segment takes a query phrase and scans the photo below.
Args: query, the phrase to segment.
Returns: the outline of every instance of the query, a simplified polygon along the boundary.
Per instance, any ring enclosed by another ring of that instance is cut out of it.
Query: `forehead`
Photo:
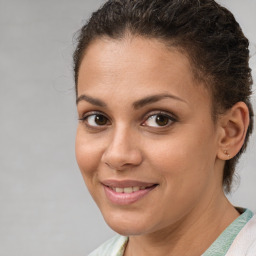
[[[208,94],[204,86],[199,84],[195,79],[190,63],[186,55],[174,47],[168,47],[163,43],[156,39],[148,39],[141,37],[129,37],[119,40],[102,38],[95,41],[88,47],[81,64],[78,77],[78,96],[84,92],[95,93],[100,91],[102,96],[106,91],[114,93],[119,89],[119,93],[127,94],[127,91],[136,91],[136,96],[143,96],[147,93],[158,93],[171,92],[174,94],[180,94],[186,98],[200,97]]]

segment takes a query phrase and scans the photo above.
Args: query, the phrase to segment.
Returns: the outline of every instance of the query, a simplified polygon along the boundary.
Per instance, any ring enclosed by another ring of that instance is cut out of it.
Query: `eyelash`
[[[89,118],[94,116],[103,117],[107,120],[108,124],[110,121],[110,119],[104,114],[100,112],[90,112],[88,113],[81,118],[77,119],[82,122],[89,128],[95,129],[100,128],[102,128],[106,126],[106,124],[104,125],[90,125],[88,121]],[[95,118],[94,121],[95,123]]]
[[[175,118],[173,114],[172,114],[161,111],[157,111],[155,112],[151,113],[146,116],[145,121],[143,121],[142,126],[148,126],[144,124],[151,119],[152,120],[154,116],[156,119],[157,115],[159,118],[160,116],[166,118],[167,118],[168,123],[162,126],[161,125],[157,126],[149,126],[147,127],[164,128],[171,126],[174,122],[178,122],[177,121],[176,115]]]
[[[141,124],[141,126],[156,128],[165,128],[170,126],[174,123],[177,122],[177,117],[174,115],[166,112],[160,111],[154,111],[156,112],[151,112],[142,120],[144,120]],[[111,120],[104,114],[100,112],[89,112],[81,118],[78,120],[84,123],[88,128],[95,129],[101,129],[111,124]],[[155,117],[156,119],[158,115],[159,118],[160,116],[169,119],[167,120],[167,124],[162,125],[164,126],[159,125],[153,126],[155,125],[148,125],[145,123],[150,121]],[[95,122],[95,119],[97,116],[103,118],[101,117],[105,118],[106,123],[101,125],[93,125],[89,124],[88,120],[90,117],[94,117],[94,120],[91,121]]]

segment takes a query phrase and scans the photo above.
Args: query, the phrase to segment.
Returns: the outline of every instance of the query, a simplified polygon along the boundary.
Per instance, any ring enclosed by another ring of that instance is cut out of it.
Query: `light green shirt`
[[[236,237],[241,230],[253,216],[253,213],[249,210],[247,209],[224,230],[221,234],[213,243],[202,256],[221,256],[225,255]]]
[[[234,240],[238,234],[252,217],[253,217],[253,213],[249,209],[243,210],[244,212],[225,229],[222,233],[213,243],[202,256],[223,256],[226,254]],[[97,249],[88,256],[123,256],[126,246],[128,242],[128,237],[121,236],[117,235],[103,244]]]

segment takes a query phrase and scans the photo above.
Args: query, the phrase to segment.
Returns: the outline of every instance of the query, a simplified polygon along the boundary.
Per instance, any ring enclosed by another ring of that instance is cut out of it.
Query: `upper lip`
[[[133,180],[114,180],[108,179],[110,180],[103,180],[101,183],[106,186],[111,187],[123,188],[130,187],[150,187],[154,185],[158,185],[156,183],[152,183],[148,182]]]

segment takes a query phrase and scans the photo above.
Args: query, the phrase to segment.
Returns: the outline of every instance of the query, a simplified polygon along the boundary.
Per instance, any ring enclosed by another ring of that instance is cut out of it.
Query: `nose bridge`
[[[135,143],[136,138],[135,137],[135,133],[131,131],[131,128],[123,124],[114,128],[110,137],[108,145],[103,155],[102,160],[109,166],[113,169],[121,170],[129,166],[135,165],[139,165],[142,159],[141,153],[137,143]]]

